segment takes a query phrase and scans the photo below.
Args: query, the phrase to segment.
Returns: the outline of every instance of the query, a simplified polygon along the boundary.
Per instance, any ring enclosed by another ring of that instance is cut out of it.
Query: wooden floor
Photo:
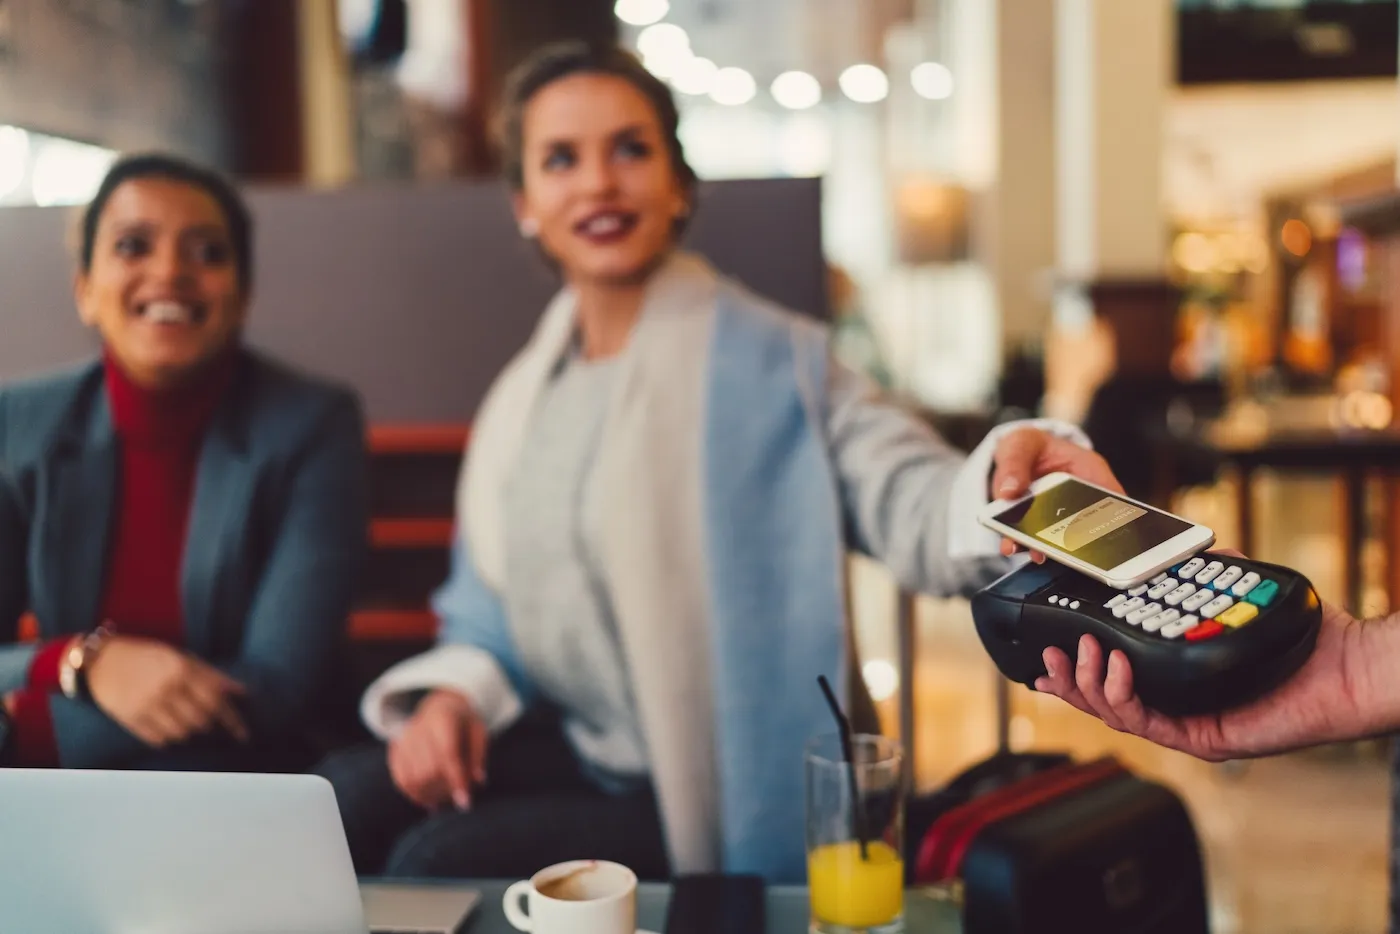
[[[1013,691],[1012,745],[1017,749],[1067,750],[1080,759],[1112,752],[1141,774],[1170,785],[1186,799],[1205,847],[1215,934],[1367,934],[1386,931],[1390,774],[1382,744],[1352,745],[1223,767],[1207,764],[1115,732],[1056,700],[1017,687]],[[995,672],[975,635],[965,601],[922,601],[915,690],[918,733],[916,777],[922,787],[933,787],[995,750]],[[1291,482],[1264,489],[1262,558],[1306,569],[1324,596],[1339,592],[1339,569],[1330,522],[1336,520],[1335,498],[1325,483]],[[857,607],[864,658],[892,658],[892,637],[887,626],[871,625],[863,619],[889,620],[889,596],[872,569],[857,572]],[[1228,488],[1199,493],[1183,510],[1214,520],[1223,545],[1230,543]],[[894,716],[886,702],[881,714]]]

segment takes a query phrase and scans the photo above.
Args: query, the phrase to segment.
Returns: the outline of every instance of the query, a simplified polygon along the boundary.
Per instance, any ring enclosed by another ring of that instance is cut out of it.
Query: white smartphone
[[[1034,481],[1028,494],[1020,499],[992,501],[979,515],[980,523],[1027,547],[1118,589],[1131,588],[1210,546],[1216,540],[1212,530],[1059,471]]]

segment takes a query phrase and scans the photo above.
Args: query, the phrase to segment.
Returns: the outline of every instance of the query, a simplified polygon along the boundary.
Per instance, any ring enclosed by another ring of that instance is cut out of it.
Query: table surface
[[[804,887],[775,886],[768,889],[766,934],[807,934],[809,920],[807,894]],[[951,904],[911,891],[906,897],[906,928],[910,934],[959,934],[961,927],[956,910]],[[504,893],[510,883],[499,881],[472,881],[450,884],[463,886],[482,892],[482,901],[461,934],[515,934],[516,929],[506,920],[501,906]],[[641,930],[663,934],[670,889],[666,884],[642,883],[638,893],[638,925]]]

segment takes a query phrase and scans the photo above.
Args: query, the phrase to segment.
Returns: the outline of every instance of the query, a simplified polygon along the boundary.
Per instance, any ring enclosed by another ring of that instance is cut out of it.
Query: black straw
[[[857,784],[850,726],[847,718],[842,711],[826,677],[820,674],[818,678],[819,683],[838,726],[838,733],[851,787],[854,829],[859,843],[862,860],[868,860],[867,840],[864,809],[861,795]]]

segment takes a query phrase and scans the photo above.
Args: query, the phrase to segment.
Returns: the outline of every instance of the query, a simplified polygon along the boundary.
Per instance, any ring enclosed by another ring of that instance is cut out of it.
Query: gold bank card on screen
[[[1070,515],[1037,533],[1038,537],[1068,552],[1074,552],[1112,531],[1146,514],[1146,509],[1111,497],[1106,497],[1092,505]]]

